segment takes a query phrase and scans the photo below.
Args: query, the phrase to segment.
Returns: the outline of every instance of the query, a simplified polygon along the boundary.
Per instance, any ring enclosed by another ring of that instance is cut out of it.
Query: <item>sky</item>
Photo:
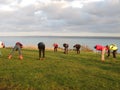
[[[0,0],[0,36],[114,36],[119,37],[120,35],[120,0]]]

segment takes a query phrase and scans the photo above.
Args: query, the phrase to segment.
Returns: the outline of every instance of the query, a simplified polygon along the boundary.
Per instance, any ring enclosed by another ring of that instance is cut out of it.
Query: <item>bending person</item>
[[[99,51],[101,51],[101,60],[104,61],[105,59],[105,51],[109,49],[105,46],[100,45],[96,45],[94,48]]]
[[[18,51],[19,55],[19,59],[23,59],[22,52],[21,53],[21,48],[23,48],[23,46],[20,42],[16,42],[16,43],[9,56],[8,55],[8,59],[11,59],[13,55],[14,51]]]
[[[57,52],[58,44],[56,43],[53,44],[54,48],[54,52]]]
[[[117,51],[118,49],[117,45],[113,44],[105,46],[108,47],[108,56],[109,58],[110,54],[112,50],[113,58],[116,58]]]
[[[80,44],[76,44],[72,47],[76,48],[77,54],[81,53],[80,52],[81,45]]]
[[[64,53],[67,54],[68,54],[68,49],[69,45],[66,43],[63,44],[64,49]]]
[[[0,48],[5,48],[5,44],[1,41],[0,42]]]
[[[39,42],[41,43],[38,43],[39,55],[39,59],[44,59],[45,57],[45,44],[43,42]]]
[[[1,41],[0,42],[0,48],[5,48],[5,44]],[[0,52],[0,56],[2,56],[1,50]]]

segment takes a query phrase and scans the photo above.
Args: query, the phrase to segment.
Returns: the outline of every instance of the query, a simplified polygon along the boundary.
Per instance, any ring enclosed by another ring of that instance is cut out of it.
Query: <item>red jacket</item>
[[[58,44],[56,43],[53,44],[54,48],[58,48]]]
[[[103,49],[107,50],[109,49],[105,46],[100,45],[96,45],[94,48],[97,50],[102,51]]]

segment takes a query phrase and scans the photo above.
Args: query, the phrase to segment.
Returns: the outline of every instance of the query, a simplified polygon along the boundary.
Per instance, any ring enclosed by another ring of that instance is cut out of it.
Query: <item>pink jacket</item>
[[[107,50],[109,49],[105,46],[100,45],[96,45],[94,48],[97,50],[102,51],[103,49]]]
[[[53,44],[54,48],[58,48],[58,44],[56,43]]]

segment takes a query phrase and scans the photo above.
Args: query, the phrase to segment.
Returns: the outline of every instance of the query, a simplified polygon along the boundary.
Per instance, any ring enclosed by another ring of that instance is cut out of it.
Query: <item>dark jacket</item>
[[[69,45],[65,43],[64,42],[63,47],[68,48],[69,46]]]
[[[44,49],[45,48],[45,44],[43,42],[39,42],[41,43],[38,43],[38,49]]]
[[[75,44],[73,47],[77,49],[80,49],[81,45],[79,44]]]

